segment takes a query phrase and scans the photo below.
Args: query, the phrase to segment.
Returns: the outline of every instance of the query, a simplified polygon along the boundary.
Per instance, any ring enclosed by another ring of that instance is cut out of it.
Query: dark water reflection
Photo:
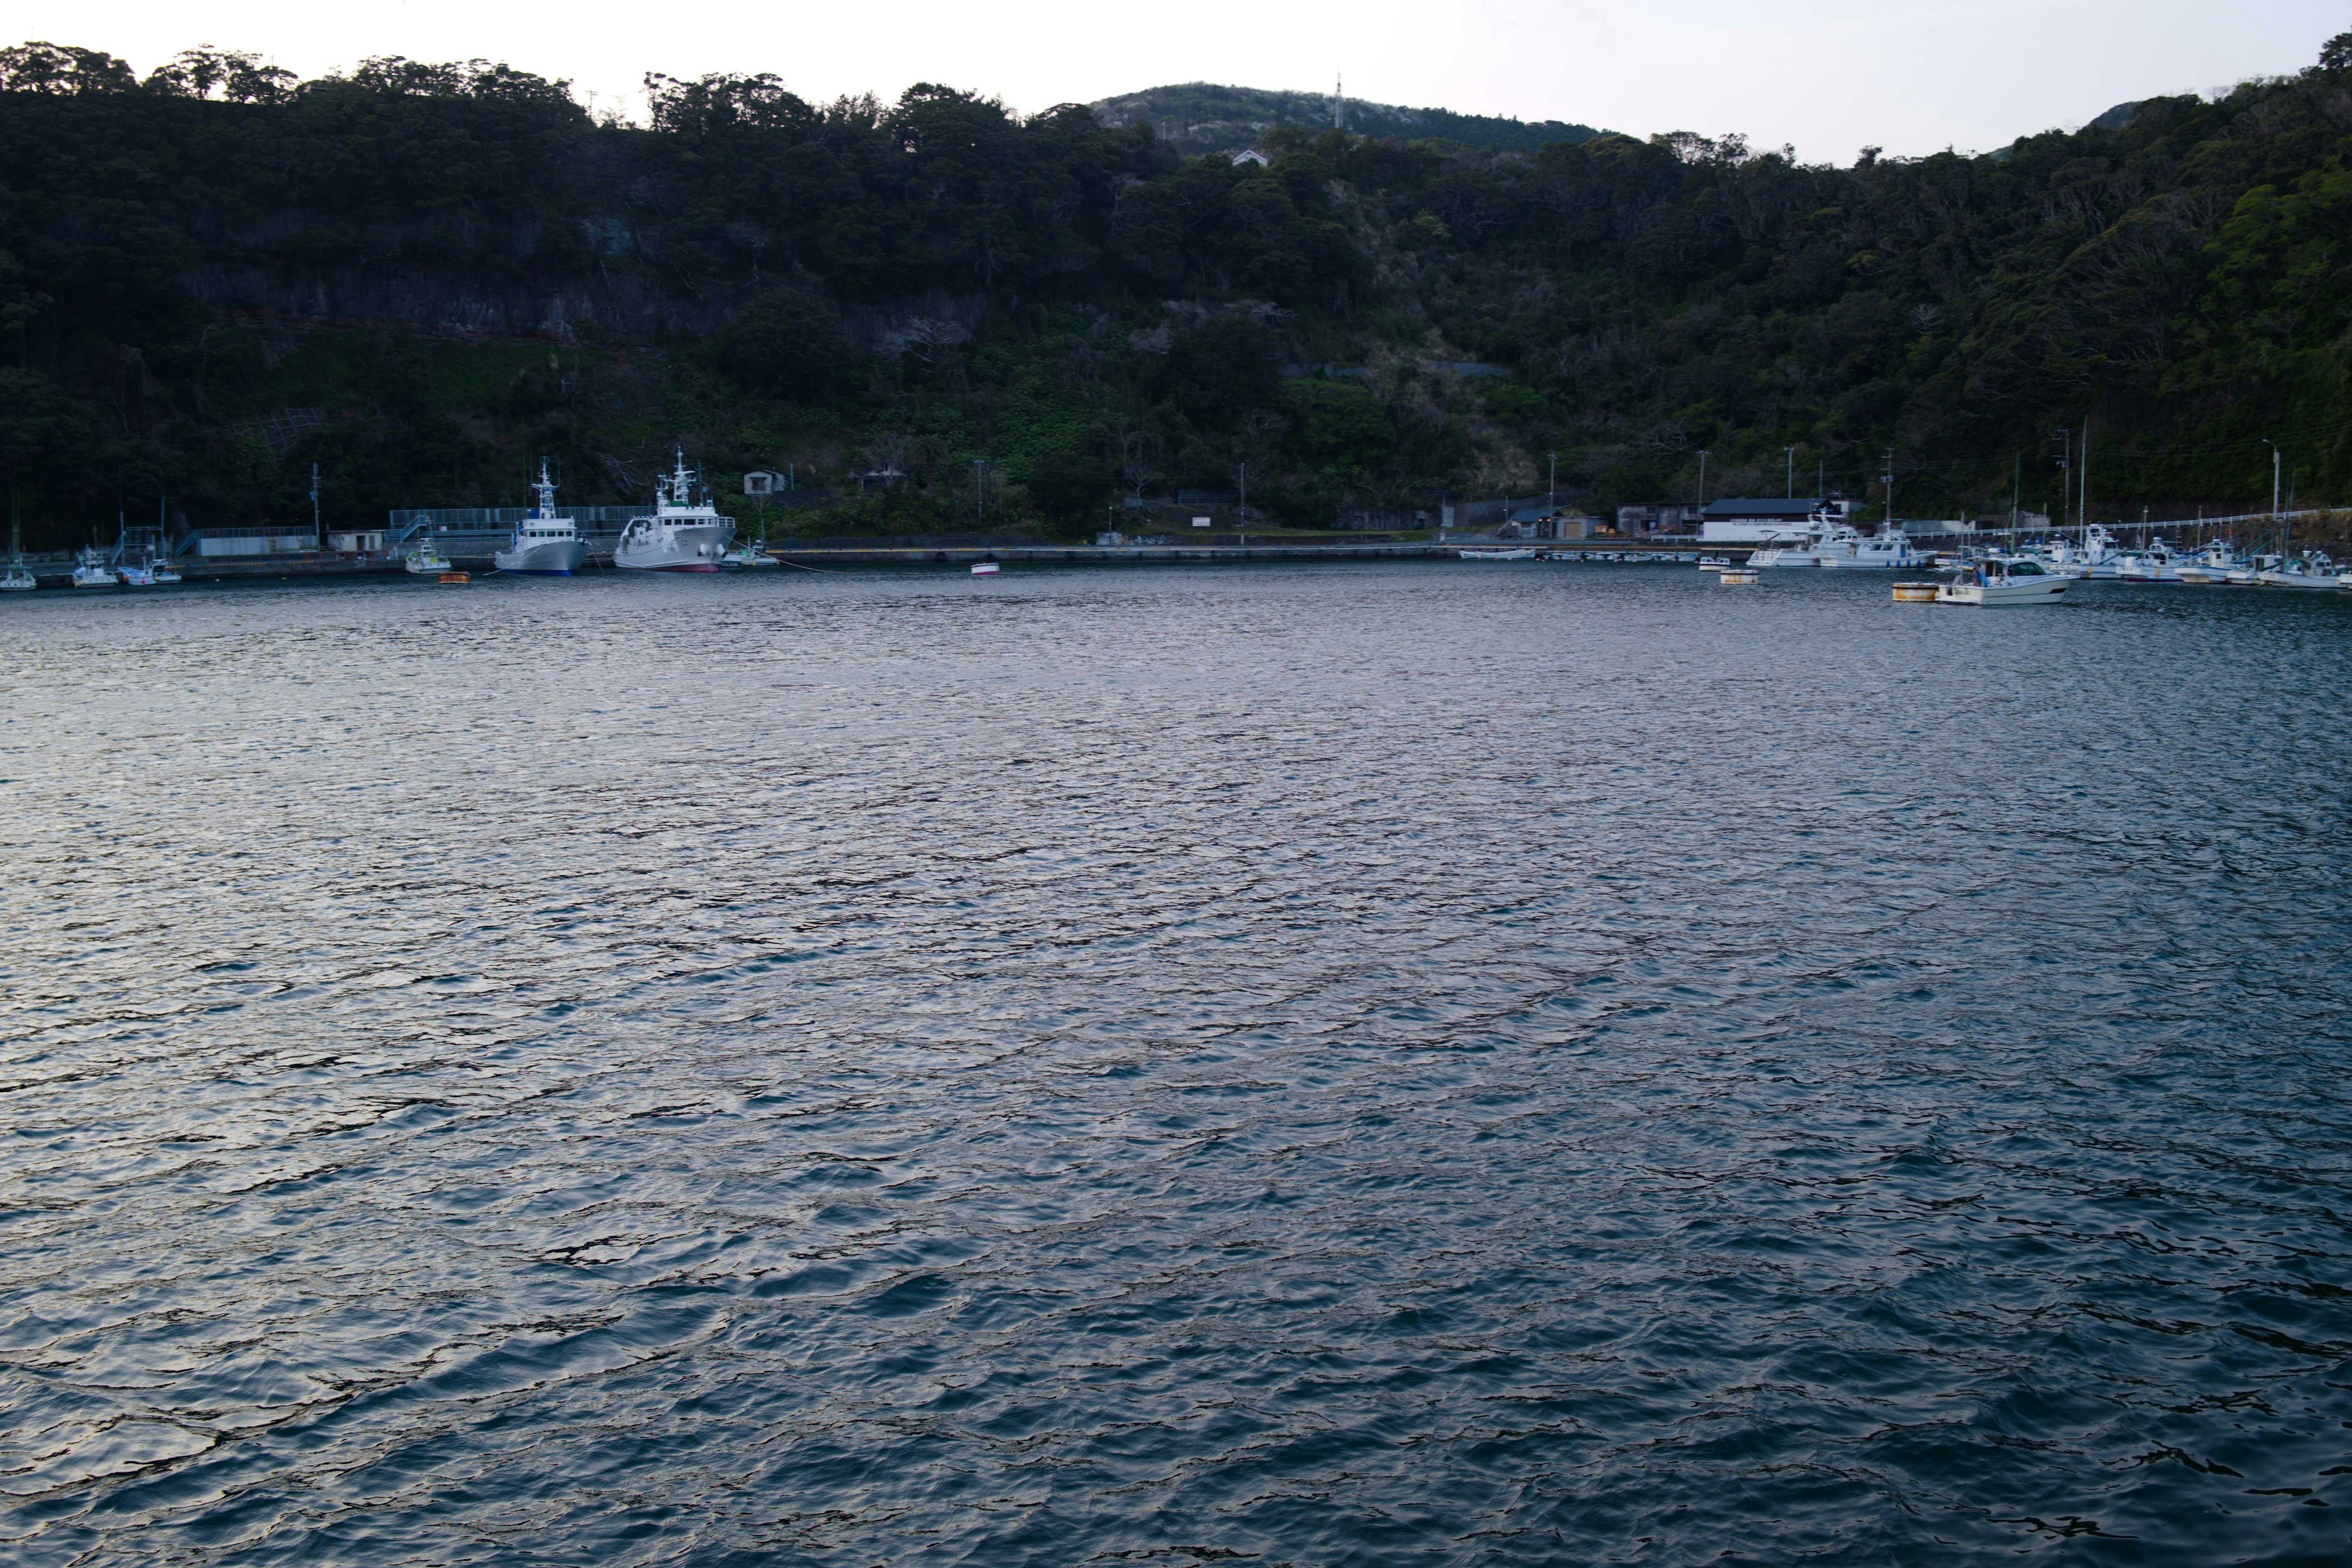
[[[22,1562],[1497,1563],[1960,1560],[2046,1550],[2098,1562],[2330,1561],[2346,1547],[2352,1427],[2345,927],[2351,598],[2090,586],[2069,606],[1993,614],[1890,605],[1884,580],[1803,575],[1743,593],[1661,568],[1374,567],[820,578],[37,596],[0,606],[0,1488],[6,1552]]]

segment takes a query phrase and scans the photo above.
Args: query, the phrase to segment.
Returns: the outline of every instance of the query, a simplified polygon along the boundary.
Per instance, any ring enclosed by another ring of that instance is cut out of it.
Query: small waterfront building
[[[1617,509],[1615,531],[1622,537],[1634,537],[1655,533],[1683,533],[1701,521],[1701,509],[1696,506],[1671,503],[1623,504]]]
[[[784,491],[788,488],[786,476],[773,471],[755,470],[745,473],[743,479],[743,493],[749,496],[767,495]]]

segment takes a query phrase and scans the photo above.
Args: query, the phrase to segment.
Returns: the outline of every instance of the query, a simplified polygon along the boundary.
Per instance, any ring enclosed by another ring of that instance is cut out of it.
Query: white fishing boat
[[[437,575],[453,571],[452,564],[433,542],[428,541],[409,550],[404,555],[404,567],[407,574],[420,575]]]
[[[1733,563],[1727,557],[1717,556],[1702,556],[1697,563],[1700,571],[1721,571],[1731,567]]]
[[[2162,541],[2156,541],[2140,551],[2123,553],[2116,560],[2115,576],[2119,581],[2145,583],[2182,583],[2181,569],[2188,559]]]
[[[2259,554],[2248,560],[2242,560],[2228,569],[2222,580],[2231,586],[2258,586],[2263,574],[2279,568],[2284,563],[2284,558],[2277,554]]]
[[[2336,568],[2325,552],[2310,552],[2300,557],[2284,562],[2277,566],[2259,573],[2256,579],[2258,585],[2267,587],[2308,590],[2325,589],[2333,590],[2338,586]]]
[[[712,573],[720,571],[736,529],[733,521],[717,511],[707,496],[695,501],[696,474],[685,468],[681,448],[672,475],[656,479],[654,512],[633,519],[625,529],[615,548],[614,562],[618,567],[638,570]]]
[[[1865,536],[1848,523],[1833,523],[1822,535],[1807,542],[1760,549],[1753,553],[1747,563],[1750,568],[1917,569],[1927,562],[1899,527],[1889,526],[1877,534]]]
[[[2117,538],[2104,525],[2092,524],[2084,529],[2081,542],[2060,537],[2051,541],[2035,552],[2047,570],[2075,578],[2113,579],[2119,575],[2122,554]]]
[[[755,541],[728,551],[722,559],[725,565],[730,568],[775,568],[781,565],[779,559],[767,552],[762,542]]]
[[[2074,579],[2050,572],[2043,562],[2032,556],[1994,556],[1955,574],[1951,580],[1937,588],[1937,603],[1985,607],[1994,607],[2056,602]]]
[[[12,505],[10,563],[5,576],[0,576],[0,591],[14,592],[33,591],[38,586],[34,575],[25,564],[22,555],[18,525]]]
[[[1531,549],[1463,549],[1458,552],[1459,558],[1465,561],[1489,562],[1511,562],[1534,560],[1538,552]]]
[[[543,458],[541,474],[531,486],[536,502],[530,513],[516,523],[509,548],[493,553],[496,569],[507,574],[570,576],[587,562],[590,548],[580,536],[573,519],[555,513],[553,498],[556,487],[551,479]],[[446,562],[439,570],[448,570]]]
[[[119,585],[120,579],[106,564],[102,552],[95,547],[88,547],[81,552],[71,575],[74,587],[111,587]]]
[[[992,575],[999,574],[999,563],[984,561],[971,564],[970,571],[971,575]]]
[[[2191,585],[2214,585],[2225,583],[2230,573],[2241,564],[2233,547],[2224,542],[2207,545],[2189,559],[2179,562],[2175,568],[2179,582]]]

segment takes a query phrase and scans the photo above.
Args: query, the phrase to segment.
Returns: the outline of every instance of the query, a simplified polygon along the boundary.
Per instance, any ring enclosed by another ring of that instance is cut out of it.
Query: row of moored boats
[[[735,521],[719,512],[679,452],[673,473],[656,479],[654,510],[629,521],[614,544],[614,565],[623,569],[678,573],[712,573],[737,567],[774,567],[780,563],[757,544],[734,547]],[[573,520],[556,510],[553,485],[542,462],[531,512],[515,524],[507,548],[493,553],[499,572],[523,575],[570,576],[589,563],[590,545]],[[164,553],[152,547],[138,562],[92,547],[82,552],[70,576],[76,588],[152,587],[183,581]],[[430,540],[404,552],[404,564],[412,575],[453,574],[453,564]],[[37,584],[18,552],[0,579],[0,591],[29,591]]]

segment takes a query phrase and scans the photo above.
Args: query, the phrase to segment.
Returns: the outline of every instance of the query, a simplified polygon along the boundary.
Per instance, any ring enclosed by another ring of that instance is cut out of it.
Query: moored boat
[[[74,587],[111,587],[119,585],[120,578],[106,565],[102,553],[95,546],[82,550],[71,575]]]
[[[1537,553],[1533,549],[1463,549],[1458,552],[1459,558],[1465,561],[1489,562],[1511,562],[1535,560]]]
[[[1848,523],[1833,523],[1817,538],[1801,543],[1763,548],[1752,553],[1747,563],[1750,568],[1916,569],[1927,563],[1927,557],[1916,549],[1901,529],[1891,525],[1874,535],[1864,535]]]
[[[673,474],[656,479],[655,511],[630,520],[614,549],[614,564],[621,568],[683,573],[716,573],[721,569],[735,531],[734,520],[718,512],[706,494],[698,502],[694,497],[697,475],[684,467],[682,449],[678,450]]]
[[[536,501],[530,514],[516,523],[509,548],[493,552],[494,564],[501,574],[572,576],[586,561],[590,551],[572,518],[555,513],[553,498],[556,486],[551,482],[544,458],[539,478],[531,486]]]
[[[1959,572],[1936,591],[1937,603],[1988,607],[2053,603],[2065,592],[2073,578],[2049,571],[2045,563],[2031,556],[1994,556]]]
[[[2338,586],[2336,568],[2325,552],[2310,552],[2302,556],[2283,562],[2278,566],[2258,573],[2256,582],[2259,586],[2304,590],[2334,589]]]
[[[429,541],[408,551],[404,558],[404,567],[407,574],[418,575],[436,575],[452,571],[451,562]]]

